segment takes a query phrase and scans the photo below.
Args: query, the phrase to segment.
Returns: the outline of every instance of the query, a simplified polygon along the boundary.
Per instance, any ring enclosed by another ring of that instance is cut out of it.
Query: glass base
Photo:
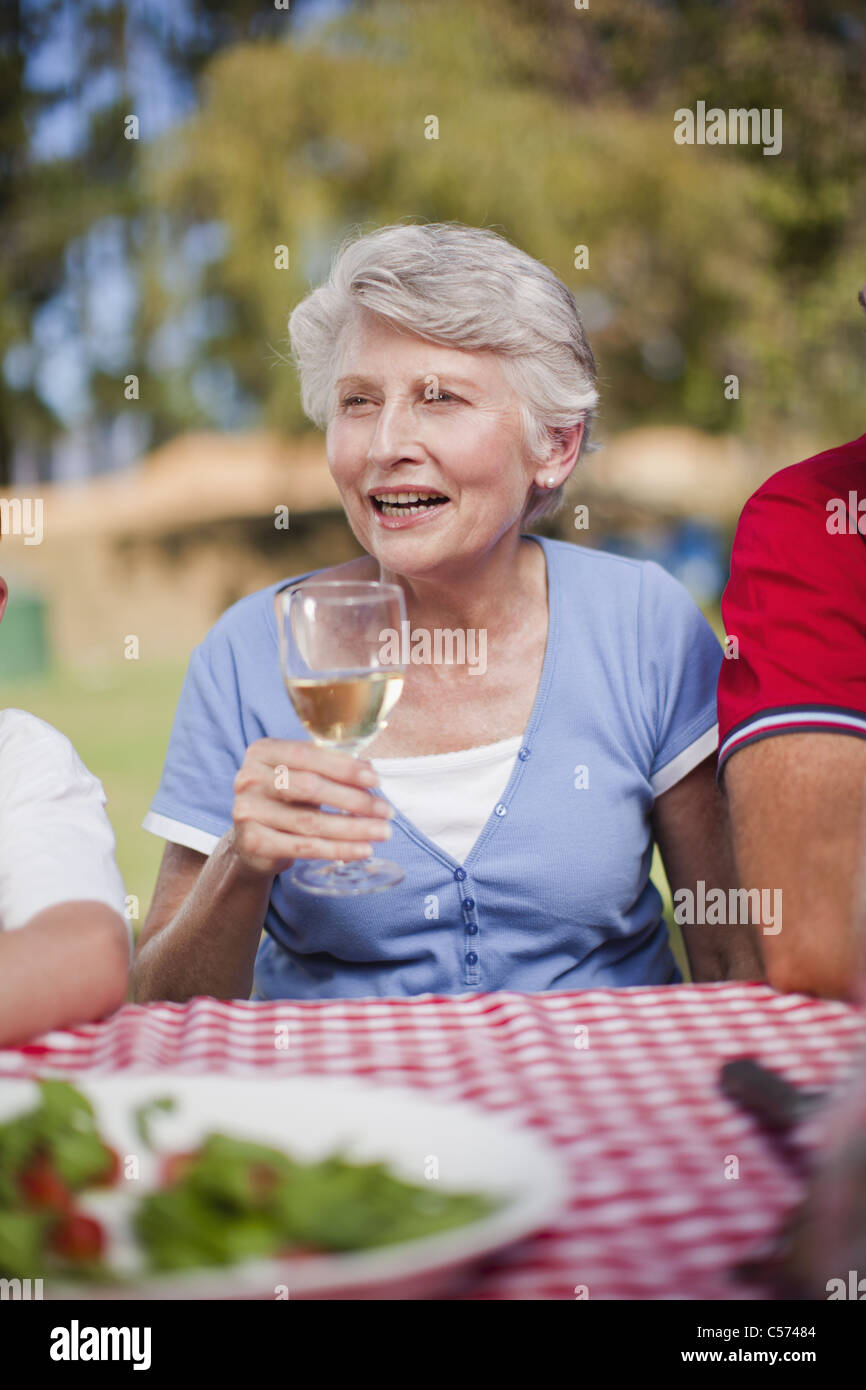
[[[382,891],[402,881],[404,877],[404,869],[394,862],[372,858],[368,860],[344,863],[318,863],[310,861],[303,861],[296,864],[290,876],[290,881],[305,891],[316,894],[331,896],[351,896]]]

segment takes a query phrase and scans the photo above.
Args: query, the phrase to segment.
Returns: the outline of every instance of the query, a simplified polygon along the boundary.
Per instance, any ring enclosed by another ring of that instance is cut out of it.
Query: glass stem
[[[339,874],[351,873],[354,868],[370,862],[373,856],[369,855],[365,860],[348,862],[338,858],[332,861],[332,868]],[[357,761],[359,749],[346,749],[343,751],[348,751],[353,759]],[[340,814],[347,815],[351,813],[344,811],[340,811]]]

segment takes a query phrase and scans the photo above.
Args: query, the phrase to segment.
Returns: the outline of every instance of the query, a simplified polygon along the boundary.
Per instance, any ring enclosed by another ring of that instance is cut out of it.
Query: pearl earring
[[[554,477],[547,478],[546,485],[549,489],[556,485],[556,481]]]

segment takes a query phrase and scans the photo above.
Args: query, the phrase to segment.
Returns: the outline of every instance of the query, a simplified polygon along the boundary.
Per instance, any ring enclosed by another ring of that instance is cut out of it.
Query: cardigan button
[[[455,880],[460,881],[464,881],[467,876],[467,872],[461,867],[454,871],[454,875]]]
[[[507,812],[507,807],[504,803],[499,803],[495,808],[495,814],[500,817],[506,816]]]
[[[476,953],[471,951],[466,954],[465,958],[467,965],[473,966],[478,963],[478,957]]]
[[[519,749],[518,756],[521,760],[525,761],[530,755],[530,750],[528,746],[524,746]]]

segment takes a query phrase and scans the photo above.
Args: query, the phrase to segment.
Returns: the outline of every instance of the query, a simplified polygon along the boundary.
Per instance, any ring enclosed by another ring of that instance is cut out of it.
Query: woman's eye
[[[424,400],[433,403],[449,403],[459,399],[451,393],[445,391],[441,391],[433,395],[425,395]],[[342,400],[341,404],[343,408],[366,405],[370,403],[370,398],[354,395]]]

